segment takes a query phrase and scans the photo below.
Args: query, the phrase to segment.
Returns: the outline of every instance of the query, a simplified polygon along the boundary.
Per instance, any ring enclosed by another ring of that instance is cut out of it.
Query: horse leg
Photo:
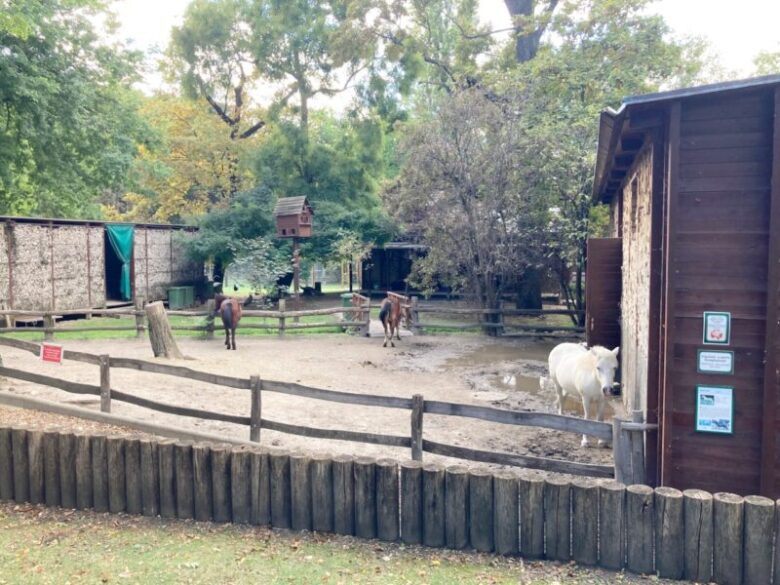
[[[226,349],[230,350],[230,333],[229,329],[226,325],[225,328],[225,335],[226,335],[225,339],[225,343]]]
[[[382,324],[384,332],[384,340],[383,347],[387,347],[388,335],[388,327],[386,321],[382,321]]]
[[[393,340],[394,330],[395,325],[392,319],[390,319],[389,322],[389,334],[390,332],[389,338],[391,346],[391,347],[395,347]]]
[[[583,395],[582,398],[583,407],[584,415],[584,419],[586,420],[590,419],[590,411],[591,401]],[[581,447],[589,447],[589,440],[587,436],[583,435],[581,443]]]
[[[236,328],[234,327],[232,328],[231,328],[232,348],[232,350],[236,350],[236,346],[235,337]]]
[[[400,326],[401,320],[400,316],[399,316],[395,323],[396,337],[396,339],[400,341],[401,340],[400,333]]]

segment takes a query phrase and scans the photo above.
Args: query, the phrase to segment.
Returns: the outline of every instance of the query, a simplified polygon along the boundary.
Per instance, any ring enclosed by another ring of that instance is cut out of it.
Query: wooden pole
[[[405,461],[400,465],[401,485],[401,540],[408,544],[418,544],[422,543],[423,529],[422,521],[423,517],[422,476],[422,464],[417,461]]]
[[[547,558],[564,562],[568,562],[570,555],[570,505],[571,485],[566,481],[555,478],[545,479],[544,496],[545,549]]]
[[[165,519],[175,518],[177,514],[175,472],[176,465],[175,448],[174,450],[175,441],[170,439],[158,441],[159,482],[160,492],[160,516]]]
[[[125,467],[126,489],[126,510],[128,514],[140,515],[143,510],[142,485],[140,443],[139,439],[125,438]],[[64,485],[63,487],[63,499],[64,497]]]
[[[362,538],[376,538],[377,519],[376,506],[376,463],[374,459],[369,457],[359,457],[354,460],[355,504],[355,536]]]
[[[209,445],[199,444],[194,444],[192,450],[194,491],[193,490],[194,503],[194,519],[198,521],[211,521],[213,517],[212,490],[211,459],[211,450]]]
[[[596,565],[598,560],[598,502],[599,498],[598,487],[594,481],[586,479],[576,479],[572,484],[572,559],[581,565]]]
[[[544,480],[532,476],[532,478],[520,478],[518,482],[520,517],[520,549],[524,558],[531,559],[543,558],[544,552]]]
[[[144,337],[145,324],[144,323],[144,296],[139,294],[135,298],[134,308],[135,312],[136,338],[140,339]]]
[[[208,299],[206,305],[207,314],[206,319],[206,340],[214,340],[215,324],[215,299]]]
[[[599,483],[599,515],[600,537],[600,566],[613,570],[620,570],[624,567],[625,559],[625,485],[616,481],[609,480]]]
[[[212,487],[212,507],[213,521],[220,523],[230,522],[232,518],[231,495],[231,452],[228,446],[221,444],[211,446],[210,454]]]
[[[101,412],[111,412],[111,399],[110,376],[110,357],[105,354],[99,355],[100,367],[100,402]]]
[[[60,504],[63,508],[72,509],[76,509],[76,472],[75,449],[75,437],[73,433],[64,432],[59,435],[58,461],[60,492]]]
[[[80,432],[75,435],[75,464],[76,486],[76,508],[80,510],[85,510],[93,507],[93,490],[92,467],[91,444],[90,436],[85,433]]]
[[[495,474],[493,478],[494,492],[494,532],[495,552],[502,555],[516,555],[519,551],[519,520],[518,481],[516,475],[512,472],[500,472]]]
[[[347,455],[339,455],[333,459],[332,467],[334,508],[334,531],[339,534],[354,535],[354,511],[355,506],[353,469],[354,465],[354,457]]]
[[[622,424],[623,420],[618,417],[614,417],[612,422],[613,428],[613,439],[612,443],[614,466],[615,464],[615,480],[624,484],[632,484],[632,474],[630,458],[630,446],[625,439],[627,435],[622,429]]]
[[[311,490],[312,512],[312,529],[321,532],[333,532],[334,504],[333,489],[332,461],[330,456],[320,455],[314,455],[311,462]]]
[[[188,442],[177,442],[174,446],[174,469],[175,501],[176,517],[180,519],[189,520],[194,518],[194,480],[193,457],[193,445]]]
[[[492,552],[494,548],[494,527],[493,523],[494,513],[493,488],[493,476],[490,472],[479,470],[472,470],[469,475],[469,523],[471,544],[478,552]]]
[[[126,507],[126,482],[124,448],[124,439],[120,436],[112,436],[107,438],[106,444],[107,450],[108,492],[109,512],[114,513],[120,513],[125,511]]]
[[[279,337],[284,339],[285,333],[285,316],[284,316],[286,309],[286,303],[285,299],[279,299],[278,303],[279,319]]]
[[[439,464],[425,464],[422,469],[423,499],[423,544],[432,547],[445,547],[445,522],[444,518],[445,498],[445,469]]]
[[[93,508],[95,512],[101,513],[109,511],[108,467],[107,456],[107,438],[104,436],[92,436],[91,441],[92,469],[92,484]]]
[[[11,428],[0,428],[0,501],[9,501],[13,500],[13,488],[14,484],[13,475],[13,454],[11,432]]]
[[[650,574],[654,571],[653,558],[653,526],[655,517],[654,506],[654,491],[647,486],[637,485],[631,485],[626,488],[626,532],[627,566],[629,571],[642,574]]]
[[[684,525],[684,578],[690,580],[705,583],[710,583],[712,576],[713,546],[713,499],[710,493],[700,490],[691,490],[683,491]]]
[[[741,585],[743,572],[744,499],[739,495],[727,493],[715,493],[713,497],[713,534],[714,538],[713,555],[713,580],[720,585]]]
[[[684,571],[684,526],[683,495],[681,491],[667,487],[660,487],[655,489],[656,533],[656,569],[659,577],[678,580],[683,579]]]
[[[295,454],[290,456],[291,515],[291,526],[293,530],[312,530],[312,495],[310,457],[302,454]]]
[[[266,526],[271,524],[271,509],[270,496],[271,492],[270,477],[270,466],[268,452],[256,449],[251,452],[250,461],[251,485],[251,510],[250,523],[256,525],[261,525]]]
[[[423,428],[424,400],[423,396],[419,394],[415,394],[412,398],[411,426],[412,458],[415,461],[423,461]]]
[[[300,254],[298,238],[292,238],[293,254],[293,303],[296,311],[301,310],[300,295]],[[300,319],[296,316],[293,320],[294,323],[298,323]]]
[[[232,522],[236,524],[246,524],[250,523],[251,517],[251,456],[247,448],[240,447],[231,449],[230,480],[231,498]]]
[[[646,484],[645,469],[645,458],[644,431],[629,431],[628,436],[630,443],[630,454],[632,477],[631,483],[638,484]],[[632,414],[632,422],[639,423],[644,423],[644,413],[636,409]]]
[[[25,503],[29,501],[30,493],[30,473],[28,447],[28,434],[25,429],[17,428],[11,428],[13,464],[14,499],[16,503]]]
[[[153,517],[159,515],[160,505],[159,463],[158,452],[158,446],[156,442],[149,439],[140,439],[140,456],[142,491],[142,510],[144,516]]]
[[[276,528],[290,528],[292,520],[291,517],[291,495],[290,472],[290,456],[288,452],[284,451],[274,451],[269,454],[270,461],[271,483],[271,525]]]
[[[419,298],[416,296],[412,296],[411,299],[411,329],[414,335],[418,335],[421,330],[419,326]]]
[[[53,507],[61,505],[59,462],[59,432],[56,427],[45,432],[43,439],[44,463],[45,495],[45,502],[47,506]]]
[[[465,549],[469,544],[469,468],[462,465],[456,465],[445,468],[445,499],[444,503],[445,515],[445,544],[448,549]]]
[[[251,376],[250,381],[251,396],[250,419],[250,441],[256,442],[260,443],[261,429],[262,397],[262,382],[260,376]]]
[[[45,483],[44,440],[44,432],[40,430],[29,430],[27,434],[27,455],[29,470],[29,496],[28,501],[33,504],[41,504],[45,503]]]
[[[183,359],[183,355],[179,349],[170,326],[164,306],[161,300],[145,305],[145,312],[149,327],[149,338],[154,356],[159,357],[179,359]]]
[[[399,468],[396,462],[390,459],[380,459],[376,464],[376,495],[377,517],[377,536],[380,540],[389,541],[394,541],[398,540],[400,533],[399,519],[400,511],[399,486]]]
[[[759,496],[747,496],[744,500],[744,583],[772,583],[773,534],[775,522],[775,502],[771,499]]]
[[[54,339],[54,332],[55,324],[53,315],[50,313],[46,313],[43,318],[44,322],[44,341],[50,341]]]

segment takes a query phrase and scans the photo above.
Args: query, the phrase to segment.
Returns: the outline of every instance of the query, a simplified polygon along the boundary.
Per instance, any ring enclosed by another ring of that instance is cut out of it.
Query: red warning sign
[[[41,345],[41,357],[42,361],[58,363],[62,363],[63,355],[63,347],[60,345],[45,343]]]

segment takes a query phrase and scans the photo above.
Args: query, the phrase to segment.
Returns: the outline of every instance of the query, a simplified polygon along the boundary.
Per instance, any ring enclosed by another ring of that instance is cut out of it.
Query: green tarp
[[[111,244],[114,251],[122,263],[120,289],[122,300],[131,300],[132,296],[132,291],[130,277],[130,263],[132,258],[133,246],[134,226],[130,225],[106,225],[106,229]]]

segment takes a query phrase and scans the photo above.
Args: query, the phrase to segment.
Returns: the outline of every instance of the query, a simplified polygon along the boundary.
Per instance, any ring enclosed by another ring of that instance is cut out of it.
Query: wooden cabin
[[[312,230],[313,210],[306,197],[296,197],[280,198],[277,202],[274,211],[276,219],[277,233],[277,237],[286,238],[307,238],[312,236]]]
[[[621,371],[624,401],[629,410],[643,411],[649,423],[658,423],[659,431],[646,434],[647,478],[660,485],[780,497],[780,391],[780,323],[777,310],[780,302],[780,75],[627,98],[618,111],[608,110],[601,114],[594,196],[611,207],[612,238],[590,241],[588,253],[587,295],[589,343],[621,347]]]
[[[185,226],[150,224],[120,224],[87,220],[47,219],[19,217],[0,217],[0,306],[6,309],[31,310],[61,310],[97,308],[126,303],[141,294],[147,301],[166,299],[169,285],[192,285],[203,278],[203,266],[187,257],[184,247],[186,239],[193,236],[197,228]]]

